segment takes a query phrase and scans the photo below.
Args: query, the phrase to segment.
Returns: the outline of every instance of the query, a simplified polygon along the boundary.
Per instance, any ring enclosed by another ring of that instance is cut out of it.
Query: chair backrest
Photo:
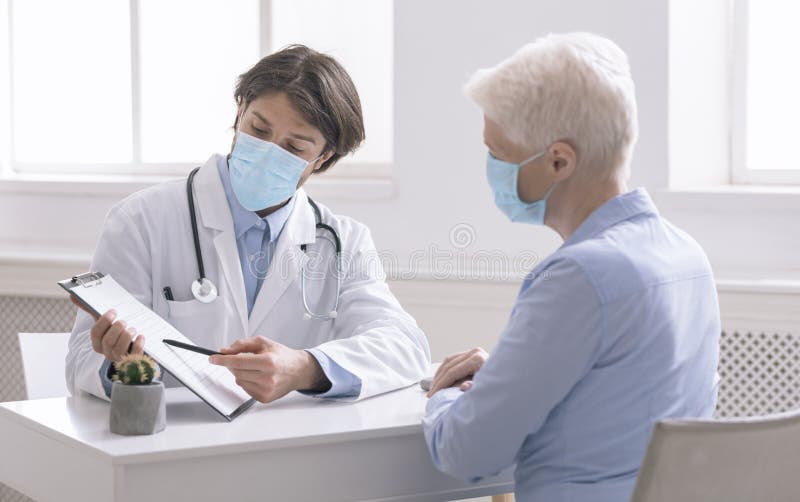
[[[773,416],[732,420],[664,420],[655,426],[632,498],[633,502],[681,502],[794,501],[800,496],[800,476],[797,469],[800,464],[800,413],[791,412]]]
[[[28,399],[38,399],[54,397],[63,397],[69,395],[65,380],[65,360],[68,350],[69,333],[19,333],[18,336],[23,369]]]

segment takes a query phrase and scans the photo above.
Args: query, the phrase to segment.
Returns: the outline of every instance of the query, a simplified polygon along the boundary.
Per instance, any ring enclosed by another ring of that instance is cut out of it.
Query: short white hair
[[[579,167],[590,166],[604,171],[591,173],[592,177],[599,176],[628,175],[628,166],[633,147],[638,136],[638,127],[634,85],[626,55],[613,41],[588,33],[549,34],[522,47],[514,55],[491,68],[478,70],[464,87],[465,94],[482,108],[486,116],[498,124],[508,139],[519,146],[543,149],[560,140],[566,140],[577,150]]]

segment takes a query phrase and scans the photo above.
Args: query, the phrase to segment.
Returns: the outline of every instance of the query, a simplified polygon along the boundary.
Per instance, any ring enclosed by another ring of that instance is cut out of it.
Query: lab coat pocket
[[[175,328],[195,343],[201,345],[209,345],[215,347],[223,340],[224,324],[225,323],[222,298],[218,298],[214,301],[207,304],[196,300],[182,301],[166,301],[168,309],[167,314],[167,321]]]
[[[186,301],[178,301],[166,300],[166,302],[168,309],[167,313],[169,318],[178,318],[193,317],[214,311],[216,304],[220,303],[219,299],[206,304],[195,299]]]

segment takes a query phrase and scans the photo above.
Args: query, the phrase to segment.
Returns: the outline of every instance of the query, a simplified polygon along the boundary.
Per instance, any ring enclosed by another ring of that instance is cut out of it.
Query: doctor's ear
[[[327,150],[319,157],[313,170],[315,172],[319,171],[328,160],[336,153],[332,150]]]

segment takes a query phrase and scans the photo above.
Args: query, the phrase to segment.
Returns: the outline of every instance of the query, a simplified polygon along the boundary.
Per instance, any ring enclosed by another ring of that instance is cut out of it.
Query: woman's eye
[[[259,134],[262,135],[267,134],[267,131],[260,129],[256,127],[253,127],[254,131]]]
[[[288,145],[290,150],[295,153],[301,153],[303,150],[294,146],[294,145],[289,144],[291,145]]]

